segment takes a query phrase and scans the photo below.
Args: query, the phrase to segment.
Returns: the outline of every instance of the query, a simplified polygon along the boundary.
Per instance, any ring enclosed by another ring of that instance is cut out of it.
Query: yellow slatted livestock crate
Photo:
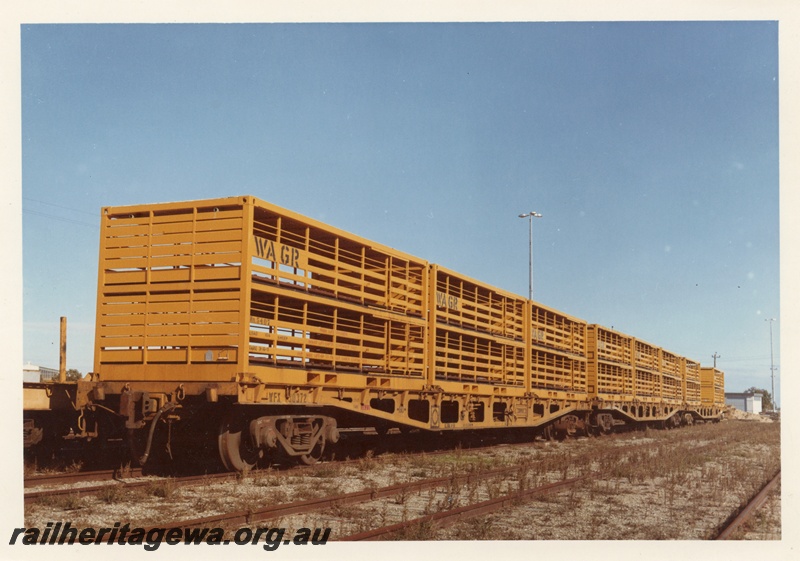
[[[439,266],[430,264],[431,298],[436,298],[430,310],[431,317],[430,326],[436,331],[430,341],[436,380],[485,383],[523,387],[525,380],[525,326],[523,321],[526,302],[523,298],[494,288]]]
[[[174,366],[194,364],[193,376],[199,378],[229,378],[238,370],[247,353],[241,353],[243,332],[241,321],[242,306],[247,297],[244,287],[246,276],[243,270],[247,241],[244,237],[247,214],[244,206],[232,201],[216,201],[207,206],[166,205],[102,209],[95,356],[95,371],[103,373],[104,378],[149,379],[176,375],[181,369]]]
[[[634,364],[636,373],[635,394],[637,398],[660,398],[662,394],[662,380],[660,360],[660,349],[643,341],[636,339],[633,344],[633,352]]]
[[[716,408],[720,409],[725,406],[724,385],[724,373],[716,368],[710,367],[703,367],[700,369],[701,391],[701,402],[703,408]]]
[[[587,328],[588,386],[590,396],[603,399],[615,399],[632,398],[634,394],[634,380],[632,364],[633,360],[632,355],[633,338],[610,329],[592,323]]]
[[[586,354],[586,336],[587,322],[573,317],[533,301],[531,308],[531,344],[536,347],[550,349],[567,353],[580,357],[585,358]]]
[[[259,200],[246,196],[191,202],[108,208],[103,209],[99,272],[95,368],[106,379],[232,380],[234,376],[264,365],[377,373],[422,379],[425,373],[425,330],[427,263]]]
[[[531,352],[531,373],[532,378],[531,385],[533,390],[561,390],[573,393],[585,394],[587,390],[587,366],[586,361],[550,351],[545,351],[533,348]]]
[[[696,408],[701,406],[701,369],[700,364],[692,360],[686,359],[684,369],[684,378],[685,382],[684,395],[684,401],[688,408]],[[724,403],[724,395],[723,400]]]
[[[530,308],[531,389],[560,390],[585,396],[588,384],[586,332],[588,323],[536,302],[530,302]]]
[[[679,404],[682,400],[683,384],[683,358],[665,350],[661,350],[660,369],[662,377],[662,397],[671,403]]]

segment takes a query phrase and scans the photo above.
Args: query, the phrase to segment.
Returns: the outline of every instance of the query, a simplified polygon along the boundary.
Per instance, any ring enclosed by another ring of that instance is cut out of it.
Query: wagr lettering
[[[453,310],[458,311],[460,310],[459,299],[458,297],[452,296],[440,291],[436,291],[437,307],[444,307]]]
[[[304,268],[304,258],[299,249],[277,243],[273,241],[258,236],[254,236],[255,246],[255,254],[258,258],[294,268]]]

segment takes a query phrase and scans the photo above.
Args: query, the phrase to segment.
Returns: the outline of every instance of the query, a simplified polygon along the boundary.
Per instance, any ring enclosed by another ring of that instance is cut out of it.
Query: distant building
[[[58,378],[59,373],[58,369],[36,366],[29,362],[23,366],[23,381],[36,383],[50,381]]]
[[[758,393],[725,393],[725,400],[726,404],[742,411],[756,414],[760,414],[762,411],[762,394]]]

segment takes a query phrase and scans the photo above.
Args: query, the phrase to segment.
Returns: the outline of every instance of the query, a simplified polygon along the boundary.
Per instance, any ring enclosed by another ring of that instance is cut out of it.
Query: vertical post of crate
[[[525,318],[523,326],[523,340],[525,341],[524,350],[524,387],[526,392],[532,392],[532,352],[533,304],[531,300],[525,300],[523,304],[523,318]]]
[[[98,256],[98,276],[96,298],[94,358],[94,372],[101,372],[100,366],[102,361],[102,347],[101,328],[104,309],[103,305],[104,299],[105,273],[105,266],[108,226],[109,219],[108,215],[109,209],[104,207],[101,211],[100,224],[100,240]]]
[[[427,293],[427,320],[426,347],[427,360],[426,363],[426,383],[429,387],[434,385],[436,376],[436,349],[437,327],[437,301],[436,297],[437,283],[437,269],[435,264],[431,264],[427,267],[428,275],[427,283],[424,283],[424,289]]]
[[[680,395],[682,403],[687,403],[687,361],[684,357],[681,362],[681,395]]]
[[[640,390],[639,386],[637,364],[636,340],[632,337],[628,337],[629,357],[629,365],[631,369],[633,385],[633,395],[634,399],[638,399]]]
[[[421,310],[420,308],[421,316],[426,320],[421,332],[422,340],[422,357],[421,372],[423,377],[427,376],[427,367],[432,359],[426,344],[432,330],[431,323],[427,321],[428,317],[427,312],[430,308],[432,302],[430,292],[428,288],[430,276],[430,272],[426,263],[421,267],[420,276],[419,294]]]
[[[242,232],[241,263],[239,285],[239,323],[237,371],[243,373],[249,371],[249,342],[250,320],[252,313],[251,307],[252,293],[252,261],[251,248],[254,235],[254,202],[248,197],[244,197],[241,202],[242,206]]]
[[[153,215],[153,209],[147,210],[147,237],[146,246],[147,250],[145,272],[144,280],[142,284],[145,289],[144,312],[144,322],[142,334],[143,335],[142,358],[142,365],[148,364],[149,359],[148,352],[150,346],[150,342],[148,336],[148,329],[151,318],[152,309],[151,304],[151,296],[150,283],[152,276],[152,255]]]

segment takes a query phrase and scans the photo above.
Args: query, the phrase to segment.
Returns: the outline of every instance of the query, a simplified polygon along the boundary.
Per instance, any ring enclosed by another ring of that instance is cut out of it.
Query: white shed
[[[762,411],[762,394],[758,393],[725,393],[725,400],[726,404],[742,411],[756,414],[760,414]]]

